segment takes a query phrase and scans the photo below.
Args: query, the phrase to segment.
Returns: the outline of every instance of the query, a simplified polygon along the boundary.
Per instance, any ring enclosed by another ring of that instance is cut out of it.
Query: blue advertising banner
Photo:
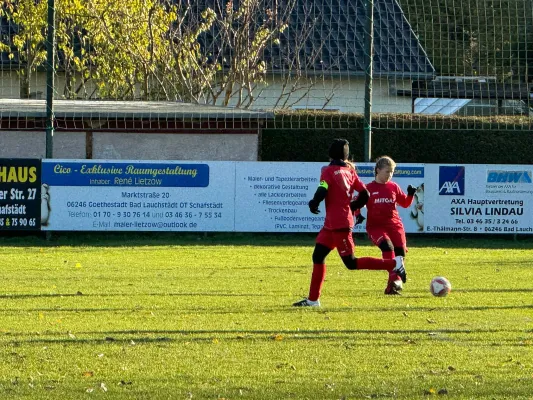
[[[42,230],[105,231],[231,231],[234,225],[234,186],[232,182],[235,167],[233,163],[211,162],[125,161],[97,160],[43,160],[42,165],[43,201]]]
[[[422,178],[424,177],[424,166],[397,166],[394,172],[394,177],[395,179],[399,177]],[[362,165],[360,164],[355,167],[360,178],[374,178],[375,174],[374,165]]]
[[[43,174],[46,178],[46,183],[51,186],[127,186],[150,187],[207,187],[209,183],[209,164],[195,164],[147,163],[97,162],[57,162],[43,163]]]

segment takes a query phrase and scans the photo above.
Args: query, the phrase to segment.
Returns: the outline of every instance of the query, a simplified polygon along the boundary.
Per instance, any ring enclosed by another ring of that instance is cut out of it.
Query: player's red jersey
[[[374,181],[366,185],[369,192],[370,197],[366,205],[367,209],[367,228],[377,226],[397,226],[403,228],[402,221],[396,208],[396,204],[406,208],[410,206],[413,200],[413,196],[407,196],[402,190],[399,185],[392,181],[382,184]]]
[[[323,168],[320,179],[321,181],[321,186],[324,186],[324,181],[327,185],[327,194],[325,199],[326,213],[324,228],[331,230],[338,230],[351,229],[353,225],[353,215],[350,209],[350,204],[354,191],[360,192],[366,188],[360,179],[355,170],[348,166],[335,165],[333,163],[328,166]]]

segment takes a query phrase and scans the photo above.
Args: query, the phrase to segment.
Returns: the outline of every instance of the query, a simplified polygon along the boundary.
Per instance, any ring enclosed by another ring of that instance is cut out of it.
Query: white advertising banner
[[[521,165],[440,165],[426,164],[427,179],[425,183],[425,189],[426,233],[437,233],[455,232],[464,233],[533,233],[533,215],[531,211],[533,204],[533,185],[532,181],[533,167]]]
[[[43,230],[70,231],[139,231],[306,232],[318,233],[324,222],[324,204],[320,205],[321,214],[311,214],[307,205],[319,183],[321,169],[327,163],[268,162],[59,160],[42,160],[41,224]],[[393,179],[406,193],[408,184],[418,187],[413,203],[409,208],[397,207],[407,233],[533,233],[533,214],[529,211],[533,205],[532,167],[520,165],[464,165],[398,164]],[[365,184],[374,180],[374,164],[362,163],[357,165],[358,174]],[[354,227],[354,232],[365,232],[365,223]]]
[[[41,220],[43,230],[104,231],[234,231],[234,210],[235,164],[227,162],[184,162],[80,160],[43,160]]]
[[[308,203],[313,196],[319,184],[320,172],[325,163],[255,162],[239,162],[236,171],[236,186],[235,207],[238,212],[235,230],[241,232],[319,232],[324,222],[324,206],[321,205],[321,213],[317,215],[310,213]]]
[[[239,163],[237,168],[236,185],[236,206],[237,214],[235,230],[241,232],[318,232],[323,225],[325,208],[324,202],[320,205],[321,214],[316,215],[309,212],[308,202],[313,196],[318,186],[321,170],[327,163],[290,163],[268,162]],[[417,196],[420,200],[415,201],[412,206],[406,209],[399,208],[399,213],[403,220],[407,232],[418,232],[423,230],[423,210],[418,210],[423,204],[423,186]],[[394,179],[405,192],[409,184],[416,186],[423,184],[424,172],[424,166],[419,165],[401,165],[396,168]],[[370,183],[374,178],[374,164],[358,164],[357,169],[359,176],[364,183]],[[365,222],[353,228],[355,232],[365,232]]]

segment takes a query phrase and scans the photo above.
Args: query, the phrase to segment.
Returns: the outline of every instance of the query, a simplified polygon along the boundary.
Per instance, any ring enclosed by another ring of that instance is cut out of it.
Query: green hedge
[[[501,117],[497,118],[465,117],[444,117],[382,114],[374,118],[372,137],[372,159],[382,155],[390,155],[396,162],[427,163],[514,164],[533,164],[533,121],[525,117]],[[351,158],[358,163],[364,161],[364,146],[363,119],[361,115],[351,114],[302,113],[280,113],[262,130],[261,151],[261,160],[266,161],[327,161],[327,150],[332,139],[340,137],[348,139],[351,145]]]

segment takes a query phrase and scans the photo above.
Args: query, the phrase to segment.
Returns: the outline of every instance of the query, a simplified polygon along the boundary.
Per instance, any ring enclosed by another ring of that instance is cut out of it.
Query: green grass
[[[73,399],[98,398],[133,399],[363,399],[368,398],[533,399],[533,244],[530,239],[518,241],[501,238],[410,238],[410,249],[407,260],[408,280],[402,297],[383,296],[386,277],[383,272],[345,270],[337,254],[330,255],[321,309],[294,309],[290,305],[308,293],[314,236],[304,235],[136,235],[117,234],[61,237],[48,241],[33,237],[0,238],[0,263],[2,274],[0,297],[0,399]],[[428,291],[429,280],[438,274],[450,278],[454,291],[446,298],[433,298]],[[379,256],[378,250],[365,240],[358,240],[357,255]]]

